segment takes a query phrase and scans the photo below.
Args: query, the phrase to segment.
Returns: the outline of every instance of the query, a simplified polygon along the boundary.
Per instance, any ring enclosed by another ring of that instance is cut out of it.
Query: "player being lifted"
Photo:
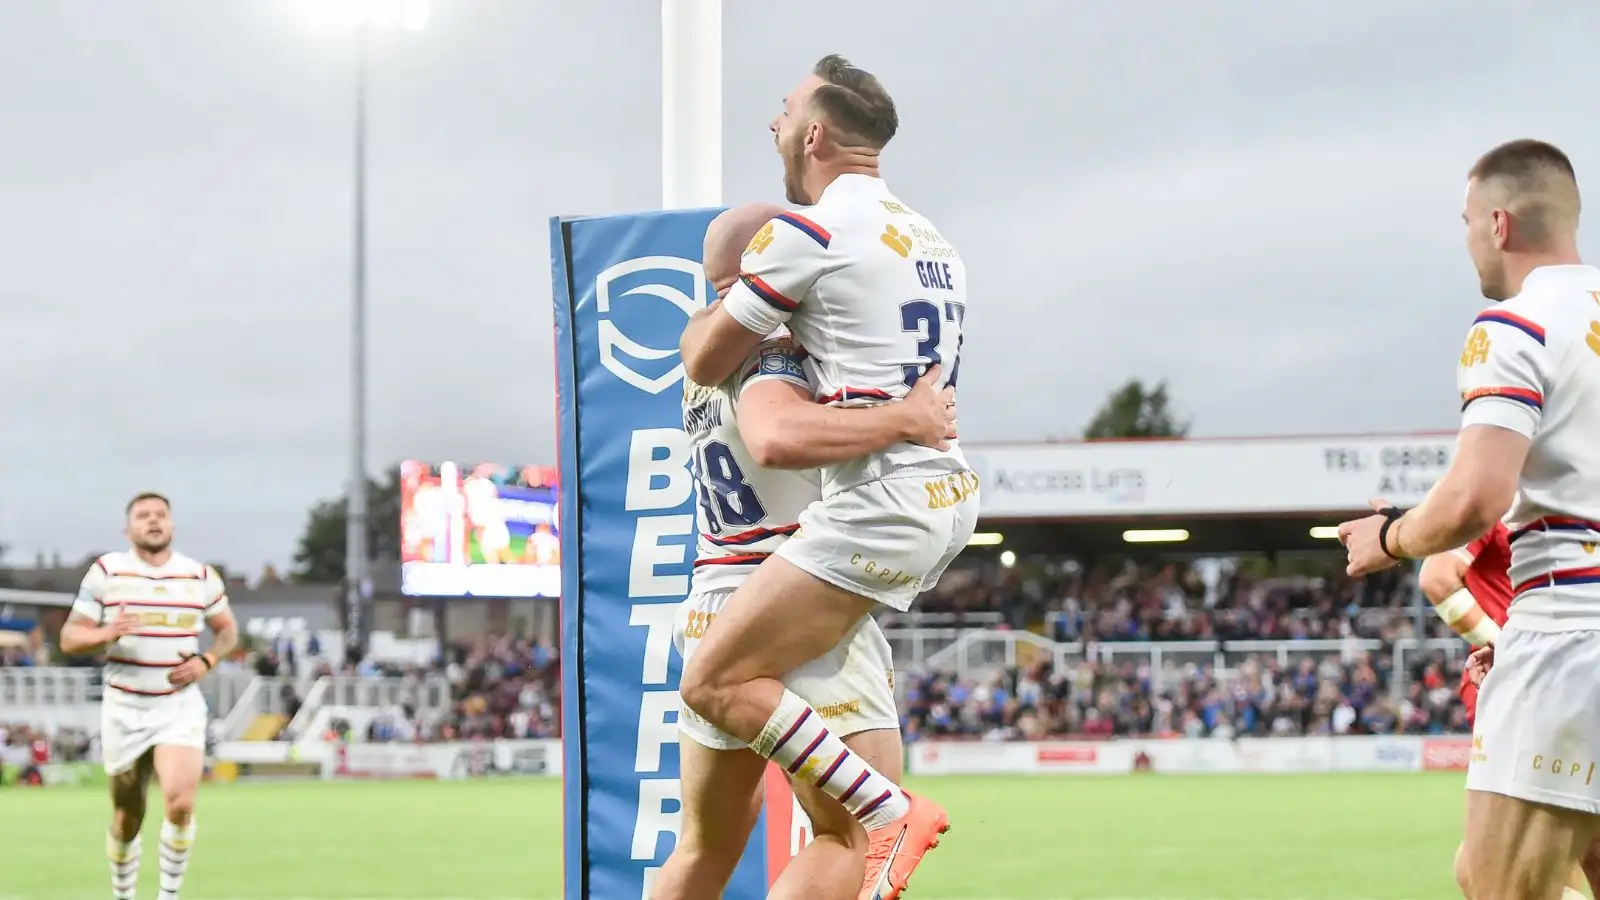
[[[110,777],[113,812],[107,843],[113,897],[128,900],[135,896],[141,857],[140,835],[151,774],[163,790],[165,816],[159,837],[160,900],[177,900],[195,837],[194,801],[203,766],[208,707],[196,684],[237,645],[238,634],[221,578],[213,568],[172,550],[171,504],[161,494],[146,492],[136,496],[126,505],[126,534],[132,549],[98,557],[85,576],[61,634],[60,647],[67,654],[107,653],[102,707],[101,742],[104,769]],[[197,643],[203,625],[214,633],[210,648],[202,654]]]
[[[818,469],[906,442],[942,447],[954,424],[950,390],[936,390],[937,367],[916,383],[904,402],[844,410],[815,403],[804,365],[805,353],[781,332],[763,342],[734,376],[715,388],[685,381],[684,426],[691,440],[699,509],[699,543],[691,595],[681,607],[674,628],[674,641],[685,660],[690,660],[738,585],[794,532],[803,509],[821,498]],[[686,709],[680,711],[682,804],[683,821],[674,851],[654,882],[653,900],[686,900],[720,896],[745,848],[761,807],[766,759]],[[850,751],[898,782],[903,751],[893,690],[891,649],[874,619],[866,616],[827,654],[785,675],[783,684],[825,716]],[[812,899],[855,898],[863,886],[866,834],[854,818],[812,784],[821,775],[794,781],[794,792],[812,820],[813,841],[788,865],[768,896]],[[753,203],[721,213],[707,229],[703,257],[706,275],[722,298],[739,278],[740,252],[781,209]]]
[[[1555,898],[1600,831],[1600,647],[1600,570],[1594,552],[1600,541],[1600,278],[1600,271],[1581,264],[1575,245],[1581,202],[1574,172],[1566,154],[1546,143],[1522,139],[1485,153],[1469,173],[1465,210],[1468,244],[1486,298],[1504,302],[1479,314],[1468,336],[1458,371],[1463,423],[1451,467],[1420,506],[1403,514],[1391,509],[1340,526],[1355,576],[1456,548],[1490,529],[1503,516],[1514,535],[1510,574],[1514,597],[1505,626],[1491,648],[1474,652],[1474,661],[1492,655],[1495,667],[1482,682],[1467,781],[1468,800],[1463,853],[1466,891],[1471,898]]]
[[[904,612],[924,588],[933,584],[970,538],[978,511],[977,480],[957,447],[929,448],[905,443],[822,469],[822,499],[800,515],[799,529],[743,582],[684,670],[680,694],[694,712],[837,800],[861,822],[870,837],[867,898],[897,898],[915,866],[950,825],[941,807],[906,792],[847,748],[811,706],[781,683],[781,677],[838,645],[878,603]],[[959,255],[930,222],[891,193],[879,174],[879,154],[899,127],[894,102],[874,76],[830,55],[789,95],[771,127],[783,164],[787,199],[809,207],[776,217],[756,236],[744,256],[740,278],[723,300],[692,316],[679,347],[688,377],[701,384],[720,384],[733,375],[765,337],[785,323],[807,353],[817,401],[838,406],[873,405],[903,397],[927,370],[942,363],[941,383],[955,386],[966,301],[966,274]]]

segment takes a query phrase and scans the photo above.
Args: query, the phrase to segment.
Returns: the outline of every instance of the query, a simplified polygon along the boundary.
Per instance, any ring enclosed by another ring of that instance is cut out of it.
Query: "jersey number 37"
[[[903,331],[916,335],[915,353],[920,362],[903,365],[905,386],[910,387],[923,375],[927,368],[945,363],[944,333],[947,324],[954,326],[956,337],[945,376],[945,384],[950,387],[956,387],[963,339],[962,328],[965,310],[964,304],[948,301],[940,305],[928,300],[918,299],[903,303],[900,308]]]

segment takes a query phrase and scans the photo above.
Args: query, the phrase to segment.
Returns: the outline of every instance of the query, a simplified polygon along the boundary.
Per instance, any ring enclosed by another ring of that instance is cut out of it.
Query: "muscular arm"
[[[1462,429],[1452,465],[1420,505],[1411,510],[1390,527],[1389,546],[1396,556],[1422,558],[1461,546],[1485,532],[1508,511],[1515,497],[1521,472],[1532,442],[1529,436],[1495,425],[1470,425]]]
[[[740,394],[739,432],[756,463],[764,468],[791,469],[816,468],[865,456],[915,438],[915,423],[899,401],[872,407],[851,409],[826,406],[816,403],[808,391],[790,382],[771,380],[750,385]]]
[[[1427,557],[1423,562],[1419,574],[1419,587],[1432,605],[1436,614],[1460,636],[1476,648],[1494,643],[1499,633],[1499,627],[1483,610],[1476,599],[1465,586],[1465,575],[1469,565],[1463,551],[1451,551]]]
[[[759,345],[766,334],[751,331],[730,315],[720,300],[692,314],[680,341],[680,352],[687,377],[698,384],[717,385],[731,377],[751,352]]]
[[[75,656],[93,654],[101,651],[115,638],[110,629],[103,627],[95,620],[81,613],[72,612],[64,624],[60,633],[59,644],[63,654]]]
[[[207,652],[211,657],[211,661],[213,666],[233,653],[238,646],[239,636],[237,623],[229,608],[207,616],[206,624],[213,633],[213,639]]]

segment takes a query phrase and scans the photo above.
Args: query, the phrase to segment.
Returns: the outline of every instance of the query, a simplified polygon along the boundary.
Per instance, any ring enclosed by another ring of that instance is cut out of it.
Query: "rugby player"
[[[1419,574],[1419,586],[1443,621],[1475,649],[1492,646],[1506,620],[1512,597],[1509,569],[1511,559],[1510,532],[1503,523],[1497,522],[1489,532],[1462,548],[1428,557],[1422,564]],[[1470,726],[1475,720],[1479,688],[1471,668],[1464,668],[1459,689]],[[1580,867],[1570,873],[1564,898],[1583,898],[1584,872]],[[1467,891],[1467,870],[1462,849],[1458,848],[1454,864],[1455,877],[1463,892]]]
[[[688,661],[744,578],[795,531],[802,510],[821,499],[818,468],[909,441],[942,447],[954,424],[951,391],[936,389],[937,372],[922,378],[903,402],[845,411],[817,404],[804,367],[805,353],[782,331],[762,343],[736,375],[716,388],[685,381],[684,426],[691,440],[698,503],[699,537],[692,591],[674,622],[674,643]],[[766,759],[750,751],[747,744],[720,731],[685,707],[679,715],[683,816],[678,842],[652,886],[653,900],[690,900],[721,895],[744,849],[761,808]],[[893,687],[890,645],[870,615],[825,656],[804,664],[783,678],[784,685],[816,708],[853,753],[898,782],[903,758]],[[813,840],[784,870],[768,897],[849,900],[861,891],[867,842],[865,831],[844,809],[812,785],[818,776],[794,779],[794,792],[813,823]],[[767,204],[752,204],[725,211],[708,226],[703,254],[706,276],[722,298],[738,278],[741,252],[781,209]]]
[[[100,740],[104,767],[111,781],[112,820],[106,844],[114,899],[129,900],[135,896],[141,857],[140,836],[150,778],[153,774],[163,794],[165,816],[159,835],[159,900],[177,900],[195,839],[194,801],[203,767],[208,708],[197,684],[238,645],[238,630],[218,571],[172,549],[171,506],[163,495],[149,491],[135,496],[125,507],[125,532],[132,549],[99,556],[85,575],[60,636],[61,651],[70,655],[106,651]],[[211,646],[202,654],[197,646],[202,624],[213,632]]]
[[[897,898],[924,854],[950,826],[943,808],[909,793],[847,748],[811,705],[782,684],[782,676],[837,647],[878,603],[905,612],[920,592],[933,584],[970,539],[978,512],[977,481],[954,442],[944,449],[904,443],[822,469],[822,500],[805,509],[797,530],[742,583],[682,673],[681,697],[695,713],[791,772],[804,773],[862,823],[871,840],[862,898]],[[693,315],[679,344],[686,373],[697,384],[722,384],[769,334],[785,324],[808,354],[815,400],[835,406],[870,406],[905,397],[918,380],[939,364],[939,386],[955,386],[966,301],[966,273],[958,252],[927,219],[893,194],[879,175],[879,155],[899,127],[894,102],[877,78],[837,56],[827,56],[790,95],[770,127],[783,163],[787,198],[807,208],[777,216],[753,240],[742,258],[741,274],[724,299]]]
[[[1468,802],[1463,855],[1467,896],[1474,898],[1559,898],[1573,869],[1600,834],[1600,637],[1600,570],[1593,551],[1600,542],[1600,313],[1600,271],[1582,264],[1575,245],[1581,201],[1573,168],[1565,153],[1546,142],[1519,139],[1488,151],[1469,171],[1464,214],[1467,242],[1485,297],[1502,303],[1478,314],[1459,359],[1458,382],[1463,404],[1462,427],[1452,465],[1419,507],[1404,513],[1389,507],[1339,526],[1353,577],[1446,551],[1486,532],[1503,514],[1511,531],[1513,600],[1505,627],[1491,646],[1473,653],[1475,662],[1493,657],[1493,668],[1482,681],[1467,782]]]

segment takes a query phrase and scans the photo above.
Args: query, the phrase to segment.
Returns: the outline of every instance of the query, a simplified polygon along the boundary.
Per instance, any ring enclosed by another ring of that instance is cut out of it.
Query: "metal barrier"
[[[448,711],[453,704],[451,685],[442,675],[428,675],[420,677],[373,677],[327,676],[317,679],[305,696],[301,707],[287,727],[289,734],[302,738],[322,709],[330,707],[365,708],[384,708],[392,706],[411,706],[421,717],[433,717]]]
[[[65,706],[97,703],[101,699],[102,683],[101,671],[97,668],[69,667],[0,667],[0,710],[46,706]]]
[[[1043,660],[1074,678],[1073,668],[1083,662],[1095,662],[1108,667],[1128,662],[1148,666],[1150,678],[1157,686],[1180,677],[1188,666],[1209,667],[1217,679],[1225,681],[1237,675],[1239,665],[1252,657],[1270,656],[1280,669],[1293,669],[1305,658],[1318,662],[1332,656],[1349,663],[1358,657],[1388,652],[1392,655],[1391,692],[1398,698],[1408,691],[1411,669],[1420,654],[1437,654],[1440,661],[1463,657],[1472,649],[1458,638],[1401,639],[1389,644],[1375,639],[1269,640],[1068,643],[1055,641],[1031,632],[1000,629],[895,629],[884,632],[889,636],[900,668],[947,672],[963,680],[985,677],[1006,669],[1027,667]]]

